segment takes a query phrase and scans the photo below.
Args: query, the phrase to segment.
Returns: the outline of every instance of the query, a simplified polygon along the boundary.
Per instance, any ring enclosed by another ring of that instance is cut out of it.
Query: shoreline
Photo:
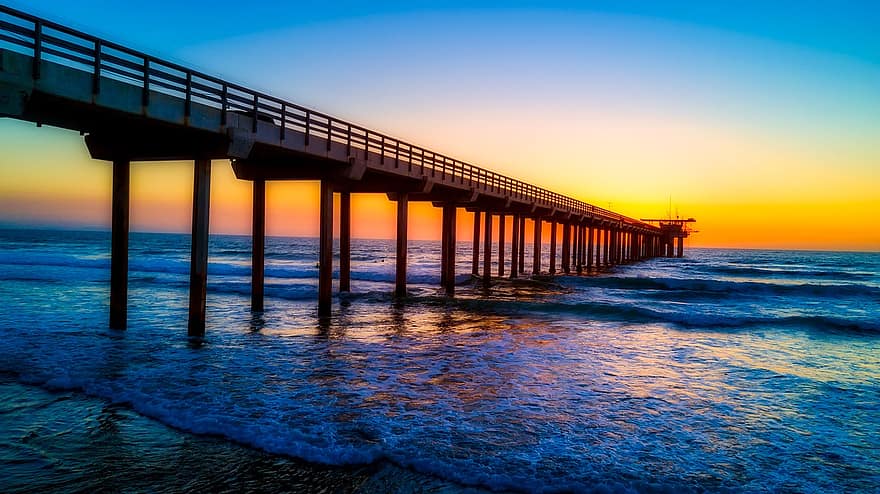
[[[178,429],[137,412],[128,404],[120,404],[76,390],[52,390],[40,385],[24,383],[11,374],[0,374],[0,452],[0,470],[5,472],[0,481],[0,491],[11,493],[22,492],[115,491],[185,492],[292,492],[317,491],[347,493],[422,492],[479,494],[490,491],[469,487],[400,467],[384,460],[365,465],[321,465],[285,455],[270,453],[219,435],[202,435]]]

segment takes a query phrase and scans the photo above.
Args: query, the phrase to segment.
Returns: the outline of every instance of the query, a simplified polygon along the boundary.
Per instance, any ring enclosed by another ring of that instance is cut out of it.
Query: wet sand
[[[478,493],[483,491],[460,486],[401,468],[387,462],[356,466],[323,466],[264,452],[218,437],[202,436],[174,429],[137,413],[127,406],[69,391],[53,391],[17,382],[10,376],[0,376],[0,473],[0,492],[169,492],[304,492],[359,493],[412,492],[437,493]]]

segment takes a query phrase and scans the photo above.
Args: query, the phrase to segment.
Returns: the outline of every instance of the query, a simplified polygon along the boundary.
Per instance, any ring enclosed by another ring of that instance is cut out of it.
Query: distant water
[[[400,303],[390,296],[394,274],[394,245],[387,241],[353,241],[353,293],[335,298],[333,319],[324,326],[316,320],[316,240],[270,237],[267,247],[266,315],[249,313],[249,238],[212,236],[210,251],[207,344],[194,348],[185,339],[189,248],[187,235],[131,234],[130,330],[108,331],[109,237],[108,233],[4,230],[0,238],[0,491],[135,486],[135,490],[171,491],[260,486],[254,472],[279,472],[265,490],[454,491],[472,487],[523,492],[878,492],[880,472],[880,254],[690,249],[685,259],[657,259],[590,276],[546,278],[539,282],[500,283],[487,293],[470,282],[468,246],[459,244],[460,287],[454,300],[438,291],[438,243],[413,241],[410,246],[410,296]],[[182,466],[152,477],[143,473],[176,460]],[[199,475],[211,478],[212,464],[226,477],[200,484]]]

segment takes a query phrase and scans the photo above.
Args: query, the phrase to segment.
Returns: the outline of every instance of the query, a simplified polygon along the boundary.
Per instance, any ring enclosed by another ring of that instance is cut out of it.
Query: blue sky
[[[406,1],[398,2],[353,2],[349,1],[247,2],[220,0],[208,2],[160,0],[151,2],[80,0],[74,2],[54,0],[12,0],[9,5],[53,18],[103,32],[110,36],[155,49],[176,49],[182,45],[293,26],[377,15],[423,12],[501,10],[591,12],[645,17],[697,25],[804,46],[813,49],[838,53],[874,63],[880,62],[880,3],[872,1],[710,1],[626,1],[586,2],[529,1],[487,2],[483,1],[433,2]]]

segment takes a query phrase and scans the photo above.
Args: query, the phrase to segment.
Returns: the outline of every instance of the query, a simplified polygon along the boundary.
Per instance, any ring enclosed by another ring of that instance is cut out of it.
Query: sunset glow
[[[880,250],[880,81],[880,42],[868,26],[878,19],[877,9],[866,4],[849,5],[850,12],[820,30],[798,25],[783,31],[748,17],[670,7],[666,9],[631,2],[612,10],[596,6],[560,5],[554,8],[466,8],[461,5],[422,7],[390,6],[368,15],[353,7],[329,18],[311,4],[269,16],[261,23],[202,20],[197,29],[181,28],[191,16],[218,15],[181,8],[159,33],[135,29],[141,16],[128,9],[100,9],[100,2],[78,2],[76,6],[48,0],[27,1],[27,9],[130,45],[360,123],[429,148],[633,217],[695,216],[699,233],[688,239],[691,246]],[[0,224],[107,228],[109,224],[110,167],[89,157],[79,134],[5,119],[0,124]],[[189,230],[192,171],[188,163],[141,163],[132,168],[132,229],[185,232]],[[271,183],[268,188],[268,235],[316,236],[317,232],[317,183]],[[211,232],[247,234],[250,228],[250,183],[236,180],[227,162],[217,161],[213,170]],[[394,204],[379,194],[354,196],[353,236],[386,239],[394,236]],[[439,239],[439,211],[426,204],[412,205],[409,236],[414,239]],[[459,239],[470,239],[470,214],[459,214]],[[785,10],[779,7],[766,13],[771,18]]]

